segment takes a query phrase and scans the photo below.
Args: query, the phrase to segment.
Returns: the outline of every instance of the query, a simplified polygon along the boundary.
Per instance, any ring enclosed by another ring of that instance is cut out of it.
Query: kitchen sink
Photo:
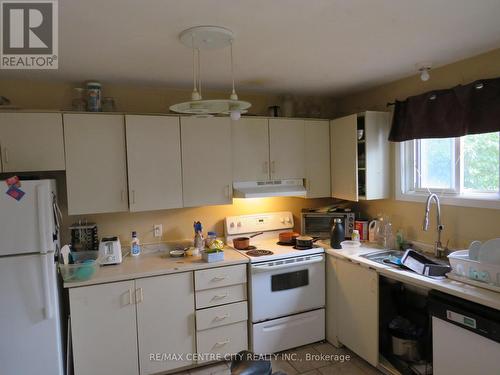
[[[396,250],[384,250],[380,251],[374,252],[362,255],[359,256],[375,262],[386,265],[392,265],[396,266],[398,265],[392,263],[395,258],[400,258],[404,255],[404,251]]]
[[[359,256],[375,262],[394,267],[410,272],[414,272],[413,270],[404,266],[399,262],[405,252],[397,250],[383,250]],[[443,277],[446,273],[450,271],[448,259],[438,259],[427,254],[420,253],[416,252],[414,256],[418,257],[423,255],[430,262],[424,267],[430,267],[429,271],[423,274],[427,276],[432,276]]]

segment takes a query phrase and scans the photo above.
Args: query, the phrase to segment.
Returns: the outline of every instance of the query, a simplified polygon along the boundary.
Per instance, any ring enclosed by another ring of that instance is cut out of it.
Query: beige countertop
[[[383,250],[380,247],[363,244],[361,247],[353,249],[339,249],[341,250],[332,249],[327,242],[320,244],[325,247],[325,252],[330,255],[340,258],[346,259],[364,266],[376,270],[379,274],[388,278],[430,289],[434,289],[446,293],[483,305],[500,310],[500,293],[489,290],[446,278],[444,279],[436,279],[417,274],[413,272],[374,262],[360,256],[371,252]]]
[[[117,265],[108,265],[99,267],[91,279],[79,282],[64,282],[64,288],[70,288],[121,281],[168,274],[220,267],[231,265],[248,263],[249,259],[243,255],[234,250],[229,248],[224,248],[224,261],[209,263],[202,260],[200,256],[194,256],[178,258],[173,258],[168,256],[168,251],[161,250],[144,253],[136,257],[128,256],[124,257],[123,262]]]

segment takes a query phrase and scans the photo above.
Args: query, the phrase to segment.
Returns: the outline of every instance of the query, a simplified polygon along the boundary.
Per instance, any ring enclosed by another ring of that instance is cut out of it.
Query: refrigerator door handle
[[[50,220],[47,216],[46,208],[47,206],[47,193],[45,190],[43,185],[36,185],[37,205],[39,235],[40,241],[40,253],[46,253],[51,250],[52,246],[47,235],[48,234],[47,221]]]
[[[51,260],[51,255],[46,253],[41,255],[42,277],[42,283],[44,302],[44,313],[47,320],[51,319],[53,314],[52,308],[52,304],[50,291],[49,268],[48,264]]]

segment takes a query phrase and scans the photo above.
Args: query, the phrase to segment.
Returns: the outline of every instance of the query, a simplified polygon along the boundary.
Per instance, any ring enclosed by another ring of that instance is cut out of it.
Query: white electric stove
[[[231,247],[233,238],[249,236],[256,233],[264,232],[250,240],[251,249],[238,251],[250,259],[249,274],[249,289],[251,329],[251,347],[254,352],[260,354],[268,354],[304,345],[325,339],[325,264],[324,249],[318,246],[303,250],[296,249],[292,246],[278,244],[279,233],[294,230],[293,216],[289,211],[228,217],[225,220],[226,243]]]

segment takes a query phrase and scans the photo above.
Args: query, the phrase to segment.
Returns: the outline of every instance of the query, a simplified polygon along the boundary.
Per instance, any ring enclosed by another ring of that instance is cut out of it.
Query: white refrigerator
[[[41,180],[21,181],[20,189],[26,193],[19,201],[6,194],[8,184],[0,180],[0,366],[0,374],[5,375],[34,374],[47,375],[63,375],[63,354],[58,282],[57,278],[55,256],[58,252],[59,242],[59,225],[60,215],[57,205],[55,180]]]

